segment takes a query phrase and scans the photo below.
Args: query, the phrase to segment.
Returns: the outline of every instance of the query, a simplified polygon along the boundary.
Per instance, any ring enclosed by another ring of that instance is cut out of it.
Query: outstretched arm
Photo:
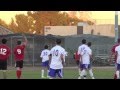
[[[24,42],[22,43],[26,46],[28,42],[28,41],[25,35],[23,33],[22,35],[24,38]]]

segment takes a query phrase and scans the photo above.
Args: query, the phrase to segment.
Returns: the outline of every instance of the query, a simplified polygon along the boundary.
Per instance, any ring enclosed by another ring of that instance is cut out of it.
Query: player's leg
[[[44,62],[42,62],[42,66],[41,73],[41,78],[42,78],[46,77],[44,75],[46,67],[46,63]]]
[[[95,79],[93,73],[91,65],[89,64],[88,68],[89,70],[89,74],[92,79]]]
[[[49,79],[54,79],[56,76],[56,70],[51,68],[49,70]]]
[[[49,61],[48,61],[46,66],[47,68],[47,78],[49,78]]]
[[[78,69],[78,71],[79,77],[81,72],[80,65],[80,61],[78,59],[76,62]]]
[[[23,65],[23,60],[21,61],[16,61],[16,69],[17,67],[16,74],[17,78],[20,79],[21,77]]]
[[[86,68],[87,70],[87,68],[86,64],[81,64],[82,66],[82,70],[79,78],[78,79],[84,78],[85,80],[87,75]]]
[[[119,73],[120,68],[120,64],[117,64],[117,68],[116,73],[117,79],[119,79],[119,75],[120,71]]]
[[[63,78],[63,69],[57,69],[57,74],[60,80],[61,79]]]
[[[116,70],[117,72],[117,64],[115,62],[115,68],[114,79],[117,79]]]
[[[2,69],[3,75],[3,79],[7,79],[7,73],[6,75],[7,69],[7,61],[2,61]]]

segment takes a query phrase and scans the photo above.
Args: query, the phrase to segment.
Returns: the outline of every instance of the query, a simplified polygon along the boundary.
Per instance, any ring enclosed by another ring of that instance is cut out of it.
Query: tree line
[[[64,12],[62,13],[59,11],[28,11],[27,14],[28,15],[20,14],[15,15],[15,21],[12,17],[10,24],[6,24],[6,22],[0,19],[0,25],[1,25],[11,30],[12,32],[17,33],[26,33],[33,34],[33,32],[37,32],[35,33],[38,34],[42,35],[44,30],[44,26],[64,26],[73,25],[77,25],[78,22],[83,22],[83,21],[75,17],[69,17],[68,13]],[[87,23],[91,25],[94,24],[92,21],[87,21]]]

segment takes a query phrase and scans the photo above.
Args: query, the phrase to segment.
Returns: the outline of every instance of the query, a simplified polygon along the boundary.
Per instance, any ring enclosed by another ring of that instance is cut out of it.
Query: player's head
[[[82,42],[82,44],[86,44],[86,39],[83,39]]]
[[[61,39],[56,39],[56,44],[59,45],[61,44]]]
[[[46,45],[45,44],[44,49],[48,49],[48,47],[50,46]]]
[[[17,45],[21,45],[22,42],[19,40],[17,41]]]
[[[118,38],[117,42],[120,43],[120,38]]]
[[[7,39],[2,39],[2,44],[6,44],[7,43]]]
[[[87,43],[88,47],[91,47],[92,43],[90,42]]]

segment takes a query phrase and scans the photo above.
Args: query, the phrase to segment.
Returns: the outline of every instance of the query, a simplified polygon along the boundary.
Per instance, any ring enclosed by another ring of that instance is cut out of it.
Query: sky
[[[115,15],[115,12],[113,11],[91,11],[91,15],[90,15],[92,19],[94,19],[98,21],[99,22],[103,21],[104,22],[108,22],[106,21],[111,22],[112,19],[112,23],[113,23]],[[0,11],[0,18],[6,22],[8,25],[10,22],[12,17],[13,18],[14,18],[16,14],[27,14],[27,11]]]

